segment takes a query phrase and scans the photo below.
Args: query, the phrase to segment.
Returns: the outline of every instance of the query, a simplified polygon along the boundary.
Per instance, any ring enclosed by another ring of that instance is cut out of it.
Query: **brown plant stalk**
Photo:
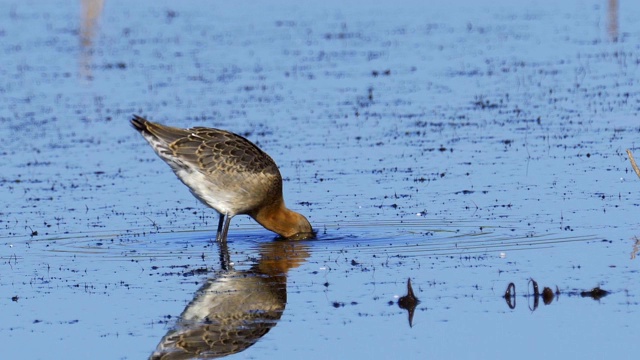
[[[640,179],[640,170],[637,165],[631,152],[628,148],[626,151],[627,153],[632,166],[635,172],[638,176]]]

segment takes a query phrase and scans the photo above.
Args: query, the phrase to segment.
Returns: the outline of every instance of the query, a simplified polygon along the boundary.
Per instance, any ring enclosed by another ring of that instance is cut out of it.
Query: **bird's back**
[[[190,189],[197,198],[221,213],[233,215],[252,211],[266,202],[281,197],[282,189],[282,179],[276,164],[270,156],[244,137],[219,129],[200,127],[182,129],[154,123],[138,116],[133,116],[132,124],[152,146],[158,155],[168,163],[177,175]]]
[[[154,123],[138,116],[134,116],[132,124],[151,144],[161,157],[167,161],[179,162],[204,173],[212,174],[218,171],[229,173],[270,173],[279,176],[279,172],[275,163],[271,157],[247,139],[239,135],[224,130],[202,127],[195,127],[187,129],[182,129]]]

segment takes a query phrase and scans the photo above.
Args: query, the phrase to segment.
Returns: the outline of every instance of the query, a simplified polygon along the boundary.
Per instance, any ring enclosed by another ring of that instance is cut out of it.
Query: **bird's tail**
[[[187,130],[166,126],[152,122],[144,118],[137,115],[134,115],[131,121],[132,126],[143,135],[146,139],[158,141],[162,143],[169,144],[189,134]]]

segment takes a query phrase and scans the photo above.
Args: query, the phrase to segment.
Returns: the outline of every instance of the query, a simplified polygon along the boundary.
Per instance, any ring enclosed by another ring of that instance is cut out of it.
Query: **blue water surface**
[[[149,357],[206,280],[218,278],[222,265],[214,238],[218,215],[198,202],[128,123],[133,113],[169,125],[218,127],[244,135],[269,153],[281,168],[287,205],[307,216],[318,232],[318,239],[300,244],[297,260],[281,264],[286,273],[286,307],[279,321],[253,345],[229,358],[354,359],[427,358],[445,359],[636,358],[638,294],[639,179],[632,169],[626,150],[639,154],[640,7],[628,1],[515,2],[511,1],[292,2],[52,1],[5,1],[0,1],[0,159],[0,261],[0,331],[5,359],[136,359]],[[228,247],[234,269],[246,272],[258,265],[274,235],[244,216],[233,218]],[[407,291],[408,277],[419,300],[410,327],[407,312],[396,304]],[[535,307],[531,279],[559,293],[549,305]],[[511,281],[516,285],[516,305],[512,310],[502,296]],[[597,286],[610,293],[601,299],[580,296]]]

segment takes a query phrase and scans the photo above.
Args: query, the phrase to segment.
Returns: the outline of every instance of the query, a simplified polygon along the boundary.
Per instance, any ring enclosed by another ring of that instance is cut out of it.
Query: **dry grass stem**
[[[628,148],[626,151],[627,153],[632,166],[635,172],[638,176],[640,179],[640,170],[637,165],[630,150]]]

